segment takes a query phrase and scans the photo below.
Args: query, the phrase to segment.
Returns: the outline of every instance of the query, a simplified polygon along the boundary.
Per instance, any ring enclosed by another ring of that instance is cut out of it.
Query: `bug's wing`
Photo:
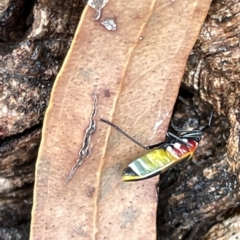
[[[185,159],[189,159],[193,156],[193,152],[188,152],[184,154],[180,157],[176,157],[178,156],[172,154],[164,149],[157,149],[146,154],[130,163],[124,170],[122,174],[122,180],[125,181],[136,181],[141,180],[155,176],[167,170],[174,165],[181,161]]]

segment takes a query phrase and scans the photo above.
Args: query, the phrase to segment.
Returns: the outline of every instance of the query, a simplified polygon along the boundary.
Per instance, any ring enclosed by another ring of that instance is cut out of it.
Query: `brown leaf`
[[[148,145],[164,140],[166,131],[177,94],[186,61],[208,9],[210,1],[142,1],[110,1],[103,10],[101,21],[107,19],[113,19],[117,26],[115,31],[107,31],[101,23],[94,21],[94,11],[87,6],[84,12],[71,47],[61,70],[55,83],[49,107],[46,114],[40,150],[37,165],[31,239],[69,239],[73,237],[80,239],[154,239],[156,235],[156,197],[155,184],[159,181],[157,177],[143,181],[127,183],[121,181],[121,172],[128,163],[145,152],[133,143],[105,124],[98,121],[100,116],[113,122],[144,144]],[[89,124],[93,106],[92,93],[98,95],[97,122],[97,129],[91,139],[91,153],[77,170],[71,180],[65,185],[66,178],[78,157],[78,152],[81,148],[85,132]]]

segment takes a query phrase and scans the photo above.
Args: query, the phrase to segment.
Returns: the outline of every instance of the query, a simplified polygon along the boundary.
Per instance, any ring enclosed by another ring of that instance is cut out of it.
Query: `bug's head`
[[[191,104],[188,103],[185,99],[180,96],[177,98],[185,104],[189,106],[192,111],[196,114],[197,120],[197,126],[192,130],[181,129],[179,128],[174,124],[172,118],[171,121],[171,125],[173,129],[177,132],[181,132],[180,136],[183,141],[184,138],[187,142],[189,138],[190,139],[194,140],[196,142],[200,142],[201,139],[204,131],[211,126],[213,115],[214,111],[211,111],[208,123],[207,125],[203,126],[200,125],[201,119],[199,114],[198,113]]]

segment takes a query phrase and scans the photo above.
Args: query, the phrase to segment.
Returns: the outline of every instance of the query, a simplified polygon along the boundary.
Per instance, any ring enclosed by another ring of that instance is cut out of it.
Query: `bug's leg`
[[[159,182],[156,186],[156,202],[159,203],[159,194],[160,188],[160,184]]]
[[[186,142],[181,139],[181,138],[170,132],[167,132],[167,137],[169,137],[171,139],[175,139],[179,142],[185,145],[186,146],[190,146],[192,145],[188,145],[190,144]]]
[[[210,127],[212,123],[212,120],[214,112],[215,111],[211,111],[211,113],[209,119],[208,125],[206,126],[202,129],[200,130],[203,131],[204,131]]]
[[[158,143],[153,145],[145,146],[129,135],[120,128],[114,124],[107,120],[99,118],[101,119],[99,120],[109,125],[114,128],[119,132],[129,139],[130,140],[136,144],[144,149],[149,150],[153,149],[154,148],[160,147],[163,143],[163,142]]]
[[[157,184],[156,186],[157,194],[159,193],[159,190],[161,187],[166,181],[167,177],[171,171],[173,169],[168,169],[170,170],[166,170],[168,171],[164,173],[166,174],[161,174],[160,176],[160,180]],[[163,175],[164,175],[162,179],[161,176]]]
[[[165,172],[164,176],[163,176],[161,180],[160,178],[159,187],[164,184],[165,181],[166,183],[167,176],[168,178],[170,171],[171,173],[172,168],[171,168],[166,171],[168,172]]]

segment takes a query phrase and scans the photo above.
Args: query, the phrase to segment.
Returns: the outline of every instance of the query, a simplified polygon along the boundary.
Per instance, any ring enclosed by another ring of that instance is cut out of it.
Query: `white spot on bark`
[[[11,181],[10,181],[6,178],[0,178],[0,193],[3,193],[9,191],[9,189],[12,189],[13,185]]]

